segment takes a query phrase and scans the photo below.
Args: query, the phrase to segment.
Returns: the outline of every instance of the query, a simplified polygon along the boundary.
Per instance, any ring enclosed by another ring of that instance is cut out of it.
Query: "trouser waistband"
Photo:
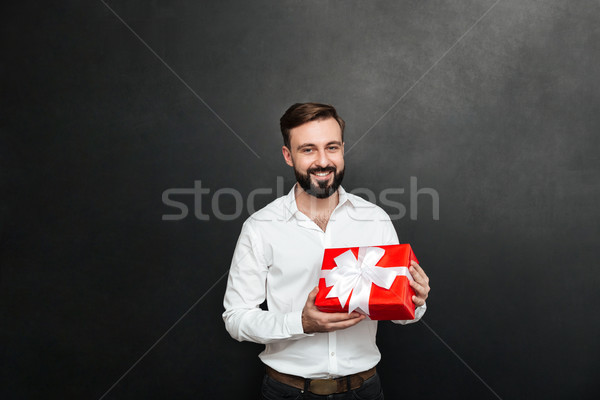
[[[376,371],[375,367],[365,371],[350,375],[337,378],[327,379],[307,379],[299,376],[281,373],[266,365],[266,372],[268,376],[275,380],[296,388],[320,395],[328,395],[338,393],[343,393],[352,390],[358,389],[368,379],[375,375]]]

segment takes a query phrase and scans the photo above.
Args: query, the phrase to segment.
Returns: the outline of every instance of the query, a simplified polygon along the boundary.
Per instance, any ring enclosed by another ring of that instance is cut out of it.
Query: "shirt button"
[[[335,352],[331,352],[331,355],[332,357],[335,356]]]

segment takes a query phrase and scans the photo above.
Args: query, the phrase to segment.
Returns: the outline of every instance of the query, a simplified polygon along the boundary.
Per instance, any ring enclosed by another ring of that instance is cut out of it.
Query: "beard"
[[[337,172],[335,167],[313,168],[307,170],[307,174],[303,174],[294,167],[294,171],[297,181],[300,186],[306,193],[319,199],[324,199],[329,197],[335,193],[341,184],[344,176],[345,169],[343,169],[339,172]],[[319,182],[315,185],[311,179],[311,174],[322,172],[334,172],[333,180],[330,185],[328,182]]]

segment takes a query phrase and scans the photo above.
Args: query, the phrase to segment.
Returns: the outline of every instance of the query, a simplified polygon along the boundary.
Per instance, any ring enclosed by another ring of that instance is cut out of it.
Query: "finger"
[[[427,286],[429,281],[428,277],[423,275],[417,270],[413,267],[411,267],[410,270],[411,275],[415,281],[419,283],[424,286]]]
[[[419,283],[415,281],[410,281],[409,285],[413,288],[417,295],[422,296],[426,298],[430,290],[429,286],[425,284],[425,285]]]
[[[412,296],[412,300],[416,307],[417,306],[418,307],[424,305],[428,296],[425,294],[417,294]]]
[[[409,281],[409,285],[417,292],[421,291],[422,285],[417,282],[418,281],[413,280],[411,281]]]
[[[312,291],[308,294],[307,301],[309,303],[314,304],[315,299],[318,292],[319,291],[318,286],[317,286],[312,289]]]
[[[421,282],[424,280],[415,268],[411,266],[409,270],[410,274],[415,282]]]
[[[411,275],[415,281],[420,281],[423,279],[418,269],[416,268],[418,265],[415,261],[411,261],[411,266],[409,267],[409,271]]]
[[[322,320],[326,323],[334,323],[344,321],[353,320],[359,318],[365,318],[362,314],[355,312],[349,314],[347,313],[330,313],[320,312]]]
[[[355,318],[343,321],[334,322],[326,324],[326,328],[329,330],[339,330],[348,328],[357,324],[361,321],[366,318],[366,316],[361,314],[358,318]]]
[[[429,279],[425,272],[419,264],[413,260],[412,262],[411,260],[411,265],[416,272],[427,282],[429,282]]]
[[[415,281],[410,281],[410,285],[413,289],[418,296],[424,292],[424,286]]]
[[[425,304],[425,300],[416,296],[412,296],[412,300],[415,305],[418,306],[423,306],[421,305]]]
[[[422,278],[422,274],[421,273],[422,269],[418,263],[414,261],[411,261],[411,265],[410,270],[411,274],[416,281],[417,279],[418,278]]]

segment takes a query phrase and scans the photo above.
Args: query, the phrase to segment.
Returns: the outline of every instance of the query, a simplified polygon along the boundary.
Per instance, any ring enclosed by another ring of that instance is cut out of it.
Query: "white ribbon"
[[[396,277],[400,275],[407,276],[408,279],[413,280],[408,270],[408,266],[389,267],[387,268],[375,266],[385,253],[384,249],[377,247],[359,247],[358,258],[349,250],[335,258],[336,267],[330,270],[322,270],[322,276],[326,282],[327,287],[333,287],[326,297],[330,298],[337,297],[343,307],[350,296],[348,314],[359,308],[369,316],[369,301],[372,283],[387,290],[391,287]]]

